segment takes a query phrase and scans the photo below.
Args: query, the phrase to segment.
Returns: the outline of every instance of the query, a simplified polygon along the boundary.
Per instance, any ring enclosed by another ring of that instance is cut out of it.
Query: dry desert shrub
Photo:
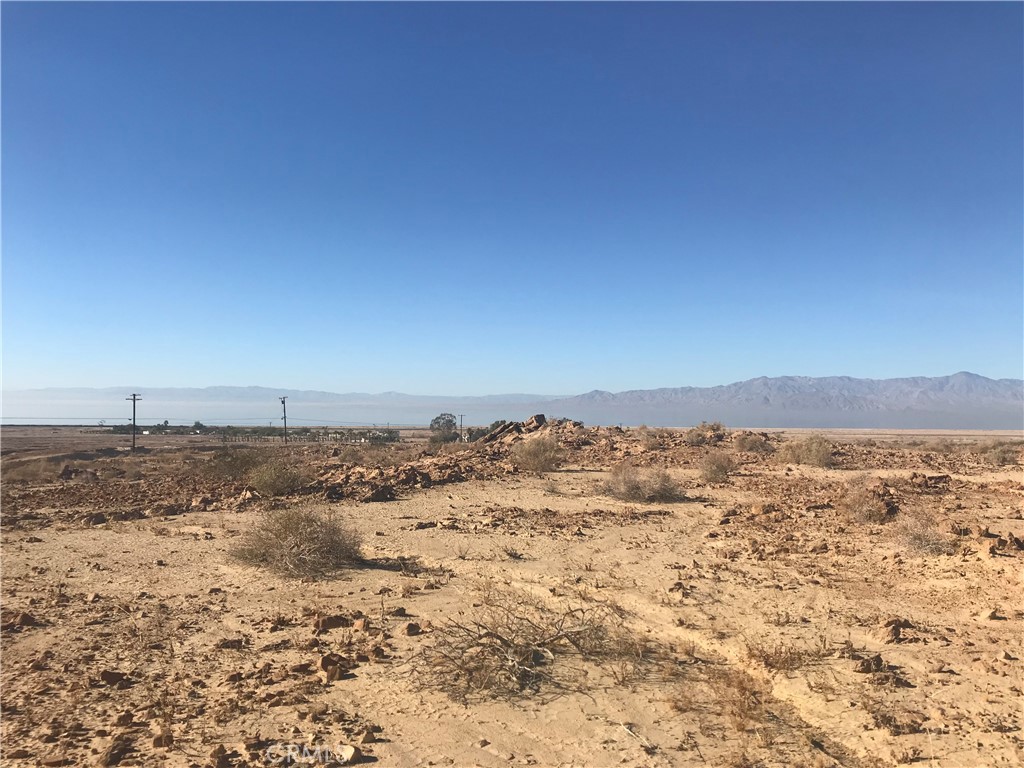
[[[1021,449],[1024,444],[1022,441],[996,441],[982,448],[982,454],[985,459],[996,466],[1003,466],[1019,464]]]
[[[812,435],[804,439],[786,442],[779,451],[779,457],[786,462],[810,465],[825,468],[833,467],[834,461],[832,445],[820,435]]]
[[[953,555],[957,550],[957,545],[952,536],[942,532],[935,526],[935,521],[921,514],[902,515],[894,525],[891,532],[895,543],[900,546],[914,553],[926,556]]]
[[[265,568],[284,576],[296,578],[322,578],[337,571],[358,565],[361,561],[358,537],[340,523],[333,513],[313,509],[287,508],[263,512],[230,553],[234,558],[249,565]]]
[[[384,467],[395,466],[410,462],[419,456],[421,449],[413,445],[394,443],[361,443],[359,444],[345,444],[335,449],[332,453],[332,458],[336,458],[344,463],[353,464],[360,466],[379,466]]]
[[[734,439],[733,443],[736,450],[742,452],[761,453],[763,454],[770,453],[774,450],[767,437],[764,435],[748,431],[738,434]]]
[[[564,453],[554,438],[549,436],[540,436],[520,442],[513,447],[511,454],[514,461],[519,467],[527,471],[540,473],[554,470],[564,458]]]
[[[244,447],[221,449],[213,453],[200,470],[201,474],[207,481],[245,483],[264,496],[281,496],[296,492],[313,479],[309,470],[286,456],[275,451]]]
[[[706,483],[723,483],[727,481],[730,474],[736,471],[737,465],[732,456],[722,451],[713,451],[702,458],[699,464],[701,480]]]
[[[582,604],[565,600],[552,607],[534,596],[516,589],[488,587],[483,592],[474,615],[466,620],[450,620],[433,632],[434,640],[416,656],[411,667],[415,682],[422,687],[443,690],[450,698],[464,703],[491,698],[510,698],[539,693],[544,689],[550,693],[576,689],[581,683],[581,671],[570,663],[570,659],[588,660],[609,667],[618,680],[623,665],[639,671],[653,656],[646,640],[625,627],[619,614],[606,604]]]
[[[214,452],[203,467],[202,474],[208,479],[216,481],[246,481],[250,473],[270,460],[268,452],[252,448],[236,447],[234,448],[223,448]]]
[[[691,446],[716,445],[722,442],[728,435],[727,429],[719,422],[703,422],[697,426],[690,429],[685,432],[683,438],[686,443]]]
[[[664,468],[639,468],[628,462],[622,462],[612,469],[608,479],[601,487],[602,492],[617,499],[634,502],[670,502],[679,501],[685,498],[680,486]]]
[[[858,476],[847,482],[837,503],[837,509],[852,521],[864,523],[883,523],[891,521],[899,511],[899,507],[887,485],[879,479],[868,476]]]
[[[45,482],[51,482],[57,479],[60,470],[57,463],[44,459],[35,459],[13,463],[9,461],[4,462],[0,474],[3,483],[16,482],[34,483]]]
[[[643,425],[637,429],[638,438],[642,447],[647,450],[659,450],[664,446],[663,441],[666,431],[661,429],[653,429]]]
[[[282,496],[294,493],[311,481],[311,476],[306,469],[297,465],[285,462],[264,463],[249,474],[248,481],[253,489],[264,496]]]

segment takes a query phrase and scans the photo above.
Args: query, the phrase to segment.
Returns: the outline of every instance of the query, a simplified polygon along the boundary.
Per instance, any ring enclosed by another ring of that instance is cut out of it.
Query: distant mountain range
[[[716,387],[680,387],[612,393],[598,390],[575,396],[515,394],[474,397],[409,395],[395,392],[377,394],[284,390],[256,387],[64,389],[6,390],[3,394],[3,423],[122,423],[130,418],[130,409],[123,397],[134,391],[142,394],[137,410],[140,425],[168,420],[173,423],[246,424],[281,423],[280,396],[288,396],[289,424],[426,424],[440,412],[462,413],[466,424],[485,424],[497,419],[522,419],[534,413],[571,418],[594,424],[684,426],[713,419],[731,426],[772,427],[966,429],[1024,429],[1024,379],[991,379],[964,371],[950,376],[874,380],[845,377],[763,377]]]

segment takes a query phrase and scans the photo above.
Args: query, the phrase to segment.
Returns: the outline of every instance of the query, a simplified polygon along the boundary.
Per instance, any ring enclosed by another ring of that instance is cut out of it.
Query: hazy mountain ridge
[[[380,423],[425,424],[442,410],[464,415],[465,423],[487,423],[496,419],[520,419],[535,412],[578,419],[593,424],[648,424],[652,426],[683,426],[703,420],[718,420],[735,426],[1024,429],[1024,379],[991,379],[964,371],[951,376],[878,379],[790,376],[757,378],[713,387],[686,387],[610,392],[598,390],[570,397],[521,394],[478,396],[438,396],[397,393],[340,393],[260,387],[155,388],[129,387],[95,389],[55,388],[4,392],[4,423],[23,423],[34,418],[52,423],[63,418],[83,423],[93,419],[119,420],[125,417],[124,397],[133,391],[143,394],[139,406],[140,422],[202,420],[209,423],[252,423],[279,420],[281,413],[278,397],[288,396],[289,420],[295,423]]]
[[[877,380],[848,377],[763,377],[721,386],[703,388],[687,387],[629,391],[614,393],[597,390],[559,402],[599,403],[609,405],[666,405],[673,404],[706,405],[722,404],[788,408],[806,408],[867,411],[900,409],[917,406],[948,406],[978,405],[986,403],[1024,404],[1024,380],[1005,379],[995,380],[965,372],[944,377],[919,377]]]

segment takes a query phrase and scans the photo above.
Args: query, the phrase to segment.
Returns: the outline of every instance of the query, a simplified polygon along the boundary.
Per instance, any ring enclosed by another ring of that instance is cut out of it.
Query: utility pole
[[[142,398],[138,393],[132,393],[130,397],[124,398],[133,402],[132,413],[132,451],[135,451],[136,447],[136,402]]]
[[[284,443],[287,444],[288,440],[287,425],[287,413],[286,404],[287,396],[283,396],[279,398],[283,408],[284,439]]]
[[[459,428],[460,442],[465,442],[463,431],[463,421],[464,415],[460,413],[459,418]]]

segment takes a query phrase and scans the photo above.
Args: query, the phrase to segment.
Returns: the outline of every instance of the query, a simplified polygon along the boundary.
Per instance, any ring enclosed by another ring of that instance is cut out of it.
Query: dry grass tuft
[[[812,435],[806,438],[785,443],[780,450],[778,455],[785,462],[810,465],[825,468],[831,468],[834,464],[833,448],[830,443],[823,437],[819,435]]]
[[[485,590],[475,615],[466,620],[450,620],[434,632],[434,642],[422,650],[413,661],[412,669],[415,681],[423,687],[441,690],[453,699],[462,702],[492,698],[514,698],[522,695],[578,689],[582,675],[579,669],[565,662],[574,657],[607,666],[620,683],[628,676],[623,669],[638,673],[653,656],[645,640],[626,630],[618,613],[606,604],[580,604],[563,600],[554,608],[524,591],[491,587]]]
[[[720,706],[722,714],[727,717],[738,731],[745,732],[748,727],[757,725],[765,719],[765,703],[768,693],[764,686],[743,670],[732,668],[712,675],[709,679],[708,683],[713,699]]]
[[[679,484],[666,470],[659,468],[638,468],[628,462],[623,462],[613,468],[610,473],[609,478],[601,487],[602,492],[617,499],[634,502],[673,502],[683,500],[685,497]]]
[[[310,509],[288,508],[264,512],[231,552],[234,558],[249,565],[265,568],[284,576],[298,578],[322,578],[342,569],[353,567],[361,563],[358,538],[338,521],[333,513]]]
[[[801,649],[781,641],[773,643],[746,640],[745,644],[748,658],[761,664],[767,669],[775,671],[792,671],[804,666],[810,659],[819,658],[822,654],[821,650],[816,651]]]
[[[564,458],[564,453],[554,438],[549,436],[541,436],[525,440],[515,445],[511,452],[514,462],[521,468],[528,471],[540,473],[554,470]]]

